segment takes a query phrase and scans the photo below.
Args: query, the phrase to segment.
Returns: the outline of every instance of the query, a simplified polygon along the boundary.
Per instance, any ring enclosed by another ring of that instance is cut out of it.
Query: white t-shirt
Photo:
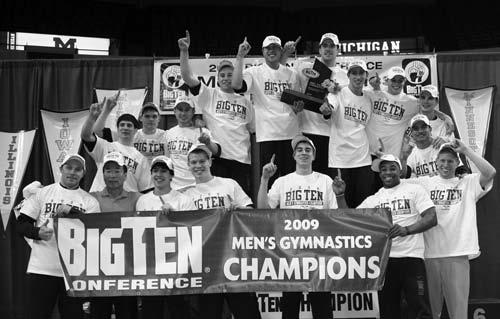
[[[371,152],[374,153],[378,150],[379,146],[378,138],[381,138],[385,148],[384,153],[393,154],[399,158],[404,134],[408,128],[411,118],[419,112],[419,107],[417,99],[414,96],[408,95],[402,92],[398,95],[392,95],[385,91],[367,91],[372,100],[372,115],[367,127],[367,132],[369,139]]]
[[[353,94],[349,87],[345,87],[336,95],[328,94],[328,101],[333,106],[334,110],[330,119],[329,159],[329,167],[342,168],[350,168],[366,166],[371,164],[371,160],[368,137],[365,128],[371,117],[371,101],[366,94],[359,96]]]
[[[421,149],[417,147],[414,147],[411,153],[408,157],[407,161],[407,165],[411,168],[411,177],[433,176],[438,175],[437,164],[436,160],[439,150],[431,145],[424,149]]]
[[[449,179],[444,179],[439,176],[427,177],[419,178],[410,182],[416,181],[426,189],[431,199],[436,207],[438,225],[424,232],[425,246],[425,258],[436,258],[468,255],[471,259],[477,257],[480,253],[478,241],[478,232],[476,218],[476,202],[492,189],[492,182],[483,190],[480,184],[480,174],[469,174],[460,179],[456,177]]]
[[[147,159],[134,147],[124,145],[116,141],[114,142],[109,142],[96,136],[96,142],[92,152],[87,151],[94,160],[97,167],[97,171],[90,192],[100,191],[105,188],[105,185],[103,177],[103,159],[106,154],[115,151],[121,153],[124,157],[127,168],[127,177],[124,183],[124,190],[132,192],[139,192],[148,189],[151,181],[150,170]]]
[[[289,105],[280,101],[281,94],[284,89],[291,89],[297,85],[296,74],[294,70],[282,65],[276,70],[272,69],[265,63],[261,65],[248,68],[243,71],[243,79],[246,83],[247,87],[247,93],[252,94],[255,111],[256,133],[256,141],[259,142],[291,139],[299,133],[298,122],[298,118]]]
[[[330,128],[328,122],[323,117],[321,113],[313,112],[305,109],[298,114],[299,118],[299,128],[301,132],[305,133],[325,136],[329,136],[330,132]],[[303,71],[304,69],[313,67],[314,62],[306,61],[307,62],[298,63],[296,67],[297,75],[299,83],[300,92],[305,92],[309,79],[309,77]],[[346,71],[338,66],[330,67],[332,71],[330,79],[336,82],[341,86],[345,86],[348,85],[348,79]]]
[[[214,177],[211,180],[205,183],[199,183],[185,189],[184,194],[192,200],[198,210],[204,210],[225,207],[229,207],[232,202],[237,207],[242,208],[252,204],[252,201],[237,182],[230,178]]]
[[[191,127],[181,127],[177,125],[166,132],[166,149],[167,155],[172,160],[174,168],[174,177],[171,184],[173,189],[179,189],[189,185],[194,184],[195,180],[189,169],[187,159],[188,152],[193,144],[199,143],[198,138],[201,136],[200,129],[193,126]],[[210,131],[205,128],[201,128],[203,132],[209,135],[212,142],[217,143],[212,137]]]
[[[376,193],[365,199],[357,208],[389,208],[392,214],[393,224],[398,224],[402,227],[412,225],[420,219],[420,214],[434,205],[424,188],[419,185],[407,183],[403,179],[400,184],[391,188],[382,188]],[[400,237],[396,237],[392,239],[392,244],[390,253],[390,257],[397,258],[409,257],[420,258],[424,258],[424,241],[422,233]]]
[[[142,128],[136,132],[134,139],[133,144],[136,149],[147,158],[149,167],[153,158],[161,155],[165,155],[165,131],[161,129],[156,129],[155,133],[151,134],[145,134]]]
[[[168,194],[165,194],[160,196],[153,193],[153,191],[147,193],[140,196],[137,202],[136,207],[136,211],[154,211],[162,209],[163,204],[160,198],[161,197],[165,203],[167,203],[171,206],[173,211],[182,211],[197,210],[193,202],[190,198],[179,192],[175,190],[171,190]]]
[[[53,229],[53,217],[56,212],[57,207],[63,204],[67,204],[76,207],[84,213],[95,213],[100,211],[99,204],[95,198],[83,190],[79,188],[75,190],[65,189],[58,182],[44,187],[35,195],[25,200],[20,212],[36,220],[36,227],[39,227],[49,220],[47,227]],[[63,277],[63,273],[60,262],[55,237],[55,233],[48,241],[42,240],[33,240],[31,253],[27,270],[27,273],[39,274],[59,277]]]
[[[211,88],[201,84],[200,90],[197,99],[197,106],[201,108],[203,112],[203,117],[208,128],[214,137],[221,145],[221,158],[238,161],[247,164],[251,164],[250,151],[250,131],[255,131],[252,127],[254,113],[252,103],[245,97],[235,93],[226,93],[217,88]]]
[[[269,205],[272,209],[278,207],[282,209],[334,209],[338,208],[336,198],[332,188],[332,180],[329,176],[317,172],[313,172],[308,175],[300,175],[295,172],[283,176],[276,179],[268,193]]]

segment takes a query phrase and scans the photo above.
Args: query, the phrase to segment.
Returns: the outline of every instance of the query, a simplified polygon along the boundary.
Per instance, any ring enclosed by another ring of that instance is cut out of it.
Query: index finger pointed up
[[[295,39],[294,45],[297,46],[297,45],[301,39],[301,38],[300,34],[296,40]]]
[[[246,35],[243,42],[244,43],[248,43]]]
[[[275,156],[275,154],[273,154],[270,160],[270,163],[273,164],[274,164]]]
[[[337,176],[341,181],[342,179],[341,169],[339,168],[337,168]]]
[[[190,35],[188,30],[186,30],[186,37],[188,40],[189,42],[190,39]]]

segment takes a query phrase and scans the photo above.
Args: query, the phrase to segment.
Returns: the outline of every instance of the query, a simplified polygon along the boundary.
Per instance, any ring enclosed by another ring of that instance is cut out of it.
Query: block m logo
[[[54,41],[54,45],[56,48],[71,49],[75,49],[76,40],[75,38],[71,38],[67,41],[64,43],[62,39],[58,37],[54,37],[53,39]]]

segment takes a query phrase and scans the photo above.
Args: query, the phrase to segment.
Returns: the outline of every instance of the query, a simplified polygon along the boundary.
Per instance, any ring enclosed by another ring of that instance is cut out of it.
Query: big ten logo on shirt
[[[411,209],[410,202],[411,200],[403,196],[403,198],[395,198],[387,202],[382,202],[374,207],[375,208],[388,208],[391,212],[392,215],[404,215],[411,214]]]
[[[286,89],[290,89],[292,88],[292,84],[289,80],[285,81],[277,80],[279,81],[268,79],[266,79],[264,83],[264,94],[266,95],[275,97],[276,99],[280,99],[281,95],[282,92]]]
[[[430,197],[436,206],[449,206],[457,204],[461,202],[462,198],[462,189],[453,188],[450,188],[446,189],[439,189],[431,190],[430,193]]]
[[[432,161],[428,162],[423,161],[421,162],[416,162],[414,166],[412,164],[412,171],[417,177],[424,176],[434,176],[438,174],[437,167],[437,163],[436,161]]]
[[[219,115],[227,115],[231,119],[237,118],[242,120],[246,120],[248,110],[247,106],[239,104],[237,100],[229,101],[231,100],[216,100],[215,113]]]
[[[284,207],[288,207],[293,206],[298,207],[298,206],[309,209],[312,208],[322,209],[324,206],[324,192],[318,187],[315,188],[298,186],[297,188],[290,187],[285,191],[284,196]]]
[[[191,140],[187,139],[183,139],[182,136],[177,136],[177,139],[169,141],[168,141],[167,145],[167,149],[169,152],[171,156],[182,155],[187,155],[189,150],[191,147],[193,143]]]
[[[165,151],[164,142],[160,140],[156,139],[139,139],[135,141],[134,142],[134,147],[142,154],[149,159],[151,159],[157,156],[166,154],[165,153]]]
[[[405,109],[402,104],[396,101],[392,101],[389,103],[386,98],[380,98],[373,101],[373,113],[383,116],[386,121],[391,120],[401,121],[403,117],[405,112]]]
[[[215,208],[226,207],[226,200],[229,207],[229,200],[226,195],[226,194],[216,192],[218,193],[208,193],[202,194],[195,198],[194,199],[195,206],[200,210],[212,209]]]
[[[127,156],[127,155],[122,153],[122,154],[124,158],[124,163],[126,167],[127,165],[127,169],[131,174],[135,174],[139,164],[135,159]],[[112,151],[114,151],[113,149]]]
[[[366,111],[350,103],[348,103],[344,108],[344,118],[347,120],[353,121],[361,124],[366,125],[368,121],[369,117]]]
[[[55,216],[57,210],[61,205],[65,204],[77,209],[79,212],[84,213],[87,211],[82,207],[82,203],[76,203],[72,200],[69,200],[65,201],[64,199],[56,203],[55,201],[45,202],[44,205],[42,213],[43,217],[41,219],[51,218]]]

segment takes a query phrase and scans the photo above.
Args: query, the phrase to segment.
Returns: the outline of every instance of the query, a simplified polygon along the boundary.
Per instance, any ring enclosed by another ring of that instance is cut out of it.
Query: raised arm
[[[242,88],[243,77],[244,61],[245,56],[247,55],[251,48],[250,44],[247,42],[247,38],[245,37],[243,42],[239,45],[238,52],[236,58],[236,62],[234,66],[233,74],[232,79],[232,85],[233,89],[238,90]]]
[[[271,208],[269,204],[268,191],[268,187],[269,179],[277,172],[277,167],[274,163],[275,155],[273,154],[271,158],[270,162],[264,165],[262,172],[261,180],[258,193],[257,204],[257,208]]]
[[[448,136],[452,136],[455,130],[455,126],[453,121],[451,117],[444,113],[438,110],[435,110],[435,113],[437,117],[445,122],[446,130],[446,135]]]
[[[82,127],[81,134],[81,139],[86,142],[95,142],[96,138],[93,133],[93,127],[102,110],[102,106],[103,102],[99,103],[92,103],[89,109],[89,114],[87,118]]]
[[[103,130],[106,124],[107,119],[109,115],[113,109],[117,104],[117,101],[121,93],[120,89],[115,95],[109,98],[110,99],[105,98],[101,104],[102,104],[101,111],[98,117],[94,122],[92,129],[93,133],[100,137],[103,137]]]
[[[189,31],[186,30],[186,37],[178,39],[178,44],[180,52],[180,65],[181,75],[185,83],[190,87],[195,87],[201,84],[199,80],[193,76],[189,61],[189,56],[190,36]]]
[[[280,64],[285,65],[286,65],[287,62],[290,56],[295,52],[296,52],[296,48],[298,44],[301,39],[301,36],[297,36],[299,37],[294,41],[287,41],[285,44],[281,53]]]
[[[455,140],[453,147],[454,147],[456,151],[464,155],[472,161],[478,169],[480,173],[480,184],[483,189],[492,181],[496,174],[496,169],[487,161],[482,157],[476,153],[469,147],[460,140]]]

